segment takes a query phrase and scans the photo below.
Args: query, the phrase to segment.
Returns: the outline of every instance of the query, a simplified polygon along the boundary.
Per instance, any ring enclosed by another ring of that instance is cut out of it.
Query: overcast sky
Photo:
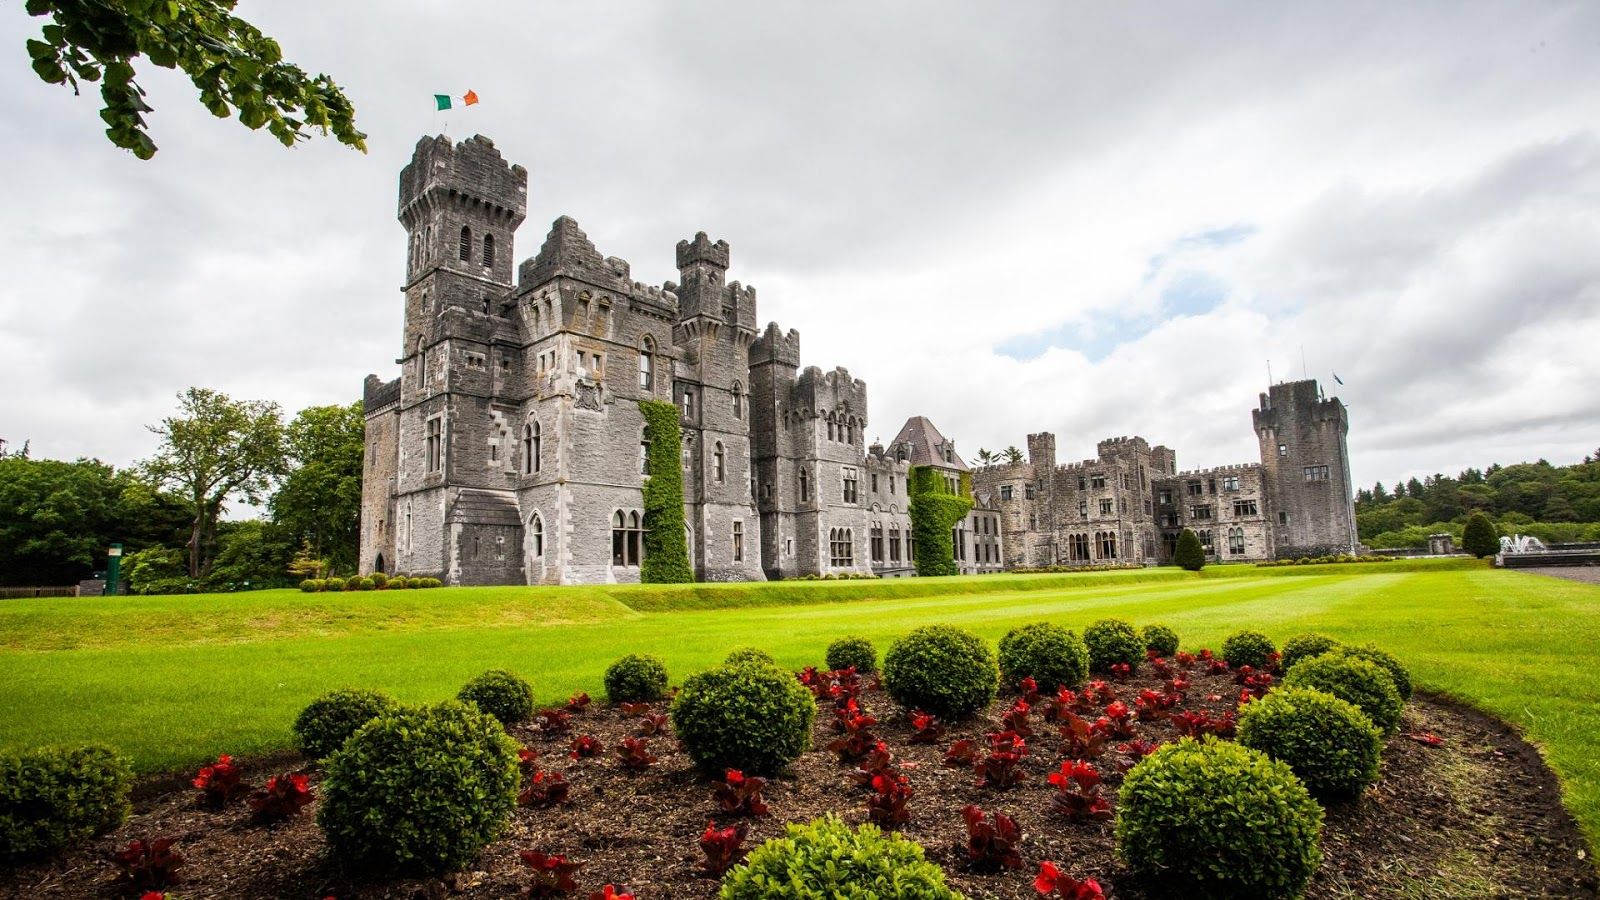
[[[1098,438],[1135,433],[1176,448],[1182,469],[1257,459],[1250,413],[1269,376],[1318,377],[1350,407],[1352,468],[1358,484],[1539,457],[1572,463],[1600,443],[1600,3],[1242,3],[589,3],[243,0],[238,11],[278,39],[293,62],[334,76],[353,100],[371,149],[366,156],[322,139],[291,150],[204,111],[186,80],[142,64],[158,156],[143,163],[103,139],[96,95],[43,84],[29,71],[23,41],[40,27],[15,3],[0,4],[0,165],[7,186],[0,214],[0,436],[43,456],[129,463],[152,452],[149,432],[189,384],[297,408],[355,400],[365,374],[397,375],[406,236],[394,217],[397,175],[421,134],[484,135],[529,171],[529,213],[515,255],[532,256],[556,216],[573,215],[605,254],[627,258],[640,281],[674,279],[673,244],[701,229],[732,244],[732,277],[758,286],[761,319],[801,330],[805,364],[846,368],[869,383],[870,437],[891,438],[907,415],[927,414],[969,457],[1054,430],[1063,461],[1091,456]],[[433,93],[480,94],[479,106],[436,114]]]

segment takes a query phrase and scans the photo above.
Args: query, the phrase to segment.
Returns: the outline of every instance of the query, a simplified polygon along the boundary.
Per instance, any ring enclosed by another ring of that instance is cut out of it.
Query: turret
[[[478,135],[453,146],[448,136],[423,137],[416,146],[411,162],[401,171],[397,217],[409,233],[407,279],[409,283],[434,267],[446,267],[505,285],[511,284],[514,232],[525,216],[527,200],[527,172],[522,166],[508,164],[488,138]]]

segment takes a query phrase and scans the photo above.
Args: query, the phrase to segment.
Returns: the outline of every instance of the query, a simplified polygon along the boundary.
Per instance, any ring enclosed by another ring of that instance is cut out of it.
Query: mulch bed
[[[528,879],[518,853],[529,848],[564,854],[580,863],[581,898],[607,882],[626,886],[642,898],[714,898],[718,883],[699,874],[698,838],[709,820],[719,817],[707,782],[668,736],[651,740],[658,763],[642,775],[619,768],[609,749],[634,731],[636,720],[598,703],[573,719],[573,734],[594,734],[609,752],[598,759],[569,760],[566,739],[542,739],[532,728],[514,728],[514,737],[539,749],[544,767],[563,772],[573,784],[570,806],[516,811],[508,835],[485,850],[475,867],[449,877],[359,881],[327,861],[312,806],[298,819],[274,827],[254,826],[242,804],[220,812],[199,810],[185,782],[172,778],[151,780],[135,796],[135,813],[125,826],[59,858],[0,874],[0,895],[24,897],[117,897],[110,854],[136,838],[175,837],[186,862],[174,893],[183,898],[411,898],[515,896]],[[1597,897],[1596,875],[1574,821],[1560,804],[1558,784],[1535,750],[1494,719],[1442,699],[1418,696],[1409,706],[1402,733],[1387,743],[1382,781],[1356,803],[1329,808],[1323,839],[1324,861],[1308,897]],[[1150,895],[1115,858],[1110,823],[1066,824],[1051,812],[1052,787],[1045,778],[1059,766],[1055,737],[1036,715],[1025,783],[1005,793],[978,787],[973,771],[942,766],[943,750],[960,737],[983,742],[993,717],[953,726],[938,745],[909,745],[910,728],[884,693],[864,692],[865,704],[884,721],[872,731],[889,744],[916,791],[904,835],[923,844],[956,889],[973,898],[1036,898],[1031,882],[1041,860],[1052,860],[1071,875],[1097,877],[1111,898],[1144,898]],[[851,824],[866,821],[865,792],[845,779],[848,768],[820,749],[808,753],[765,791],[773,815],[750,822],[750,847],[781,832],[785,821],[805,821],[832,810]],[[984,876],[966,870],[961,809],[968,803],[1016,817],[1025,835],[1023,869]],[[1229,675],[1211,676],[1196,668],[1185,708],[1232,709],[1238,689]],[[316,783],[319,771],[295,757],[244,763],[253,784],[296,765]],[[1115,687],[1129,705],[1142,687],[1160,690],[1162,682],[1147,673]],[[1141,737],[1159,741],[1176,737],[1169,723],[1140,723]],[[1113,750],[1100,762],[1113,803],[1119,780]],[[824,709],[813,739],[819,749],[832,740],[831,714]],[[1405,736],[1414,732],[1435,732],[1445,743],[1430,748]],[[1010,705],[1003,699],[989,711],[996,717]]]

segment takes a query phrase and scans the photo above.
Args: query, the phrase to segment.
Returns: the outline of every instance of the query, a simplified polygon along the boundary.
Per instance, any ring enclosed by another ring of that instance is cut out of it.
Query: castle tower
[[[1279,558],[1351,553],[1358,545],[1347,447],[1348,411],[1338,398],[1325,398],[1315,379],[1273,384],[1267,393],[1260,394],[1260,407],[1253,412],[1270,508],[1275,516],[1275,547]]]
[[[794,465],[784,463],[796,455],[798,431],[789,402],[796,383],[800,362],[800,334],[796,329],[783,333],[776,322],[772,322],[750,347],[749,360],[752,463],[755,472],[757,505],[761,519],[762,564],[769,580],[793,574],[794,507],[799,495]]]

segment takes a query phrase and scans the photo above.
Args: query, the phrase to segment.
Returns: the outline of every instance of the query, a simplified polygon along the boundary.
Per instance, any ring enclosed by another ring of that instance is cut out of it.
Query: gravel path
[[[1515,570],[1535,574],[1544,575],[1592,584],[1600,584],[1600,566],[1560,566],[1556,567],[1535,567]]]

